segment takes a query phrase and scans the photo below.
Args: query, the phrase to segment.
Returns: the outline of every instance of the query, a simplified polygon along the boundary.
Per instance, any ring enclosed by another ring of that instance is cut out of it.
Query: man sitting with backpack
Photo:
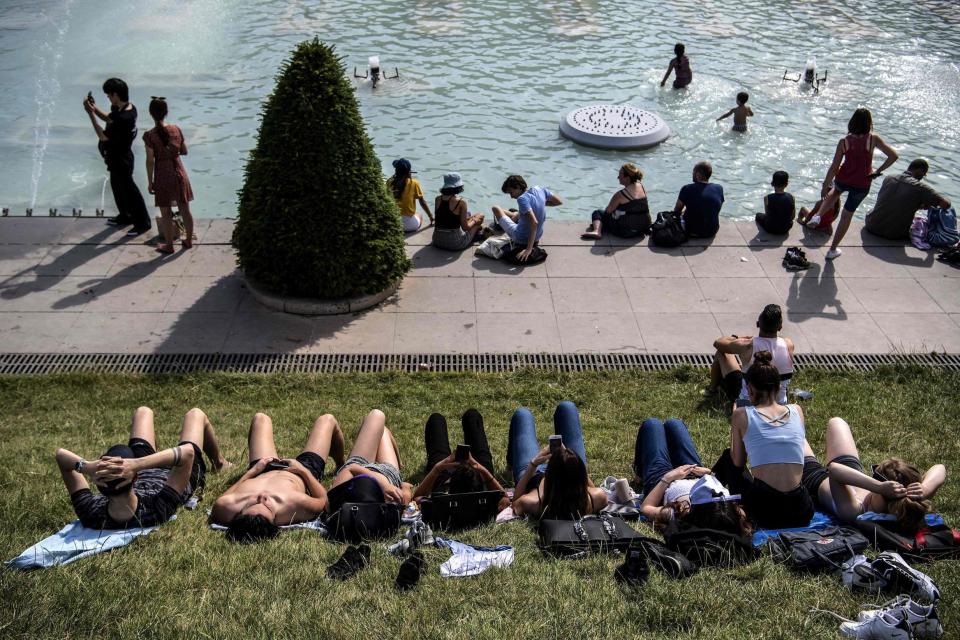
[[[914,216],[918,210],[933,207],[948,209],[952,204],[932,188],[929,184],[922,182],[929,169],[929,162],[922,157],[912,161],[905,172],[899,175],[886,177],[881,186],[874,208],[865,217],[865,227],[869,232],[882,237],[895,240],[908,240],[910,229]]]
[[[252,420],[248,437],[249,467],[245,474],[214,502],[210,518],[211,522],[227,526],[227,538],[237,542],[255,542],[276,537],[279,533],[279,527],[314,520],[327,507],[327,493],[321,484],[327,457],[331,455],[339,465],[343,463],[344,449],[343,434],[335,418],[329,414],[322,415],[315,422],[302,452],[294,458],[280,459],[274,442],[272,420],[265,413],[257,413]]]

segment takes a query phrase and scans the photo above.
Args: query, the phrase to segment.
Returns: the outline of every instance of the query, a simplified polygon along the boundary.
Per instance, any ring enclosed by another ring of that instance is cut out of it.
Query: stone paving
[[[129,239],[97,218],[0,218],[0,353],[27,352],[62,353],[491,353],[498,352],[707,353],[718,334],[751,334],[761,306],[776,301],[785,307],[785,330],[800,351],[821,353],[960,352],[960,269],[937,262],[934,254],[880,239],[854,226],[843,244],[845,254],[832,264],[824,259],[827,236],[796,227],[786,241],[760,232],[752,222],[725,222],[717,238],[666,250],[611,237],[592,243],[578,239],[586,223],[549,220],[543,243],[550,255],[545,264],[521,268],[474,256],[472,249],[459,255],[429,248],[430,230],[408,237],[407,249],[414,266],[395,295],[377,308],[346,316],[302,317],[271,311],[259,305],[246,290],[229,243],[232,219],[198,220],[195,248],[162,257],[140,239]],[[780,264],[786,246],[803,245],[813,266],[805,272],[787,273]]]

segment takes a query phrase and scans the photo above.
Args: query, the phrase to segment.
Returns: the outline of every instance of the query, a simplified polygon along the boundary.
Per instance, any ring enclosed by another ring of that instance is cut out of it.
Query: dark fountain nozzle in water
[[[379,56],[370,56],[368,60],[368,70],[362,76],[357,73],[356,66],[354,69],[354,77],[356,78],[371,79],[371,86],[375,88],[381,79],[394,79],[399,77],[398,69],[395,66],[395,75],[391,77],[385,74],[381,75]]]

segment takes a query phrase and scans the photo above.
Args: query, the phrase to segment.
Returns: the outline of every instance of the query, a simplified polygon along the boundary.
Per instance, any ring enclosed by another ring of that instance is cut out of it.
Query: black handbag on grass
[[[538,530],[539,547],[545,553],[561,557],[590,553],[609,553],[617,550],[624,551],[643,536],[631,527],[620,517],[607,514],[587,515],[579,520],[565,520],[543,519],[539,521]]]
[[[388,538],[396,534],[400,526],[403,504],[381,503],[343,503],[340,508],[329,516],[326,521],[331,539],[344,542],[357,543],[363,540]]]
[[[767,545],[770,550],[774,560],[782,563],[794,570],[815,572],[841,569],[843,563],[866,549],[870,542],[854,528],[832,526],[817,531],[785,532],[769,540]]]
[[[493,521],[499,511],[498,506],[504,494],[499,491],[476,492],[455,494],[434,494],[422,500],[420,507],[423,520],[432,528],[438,530],[455,531],[475,527]]]

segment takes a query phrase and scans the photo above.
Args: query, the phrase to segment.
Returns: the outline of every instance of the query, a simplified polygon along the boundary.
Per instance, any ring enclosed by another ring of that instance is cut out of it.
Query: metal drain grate
[[[527,367],[555,371],[594,371],[631,369],[650,370],[667,370],[686,365],[698,368],[710,367],[712,356],[707,354],[543,354],[0,354],[0,375],[37,375],[77,371],[164,374],[210,371],[249,373],[335,373],[430,370],[440,372],[472,371],[481,372],[508,372]],[[960,355],[931,354],[798,354],[795,358],[796,367],[836,370],[871,370],[879,366],[921,366],[960,370]]]

